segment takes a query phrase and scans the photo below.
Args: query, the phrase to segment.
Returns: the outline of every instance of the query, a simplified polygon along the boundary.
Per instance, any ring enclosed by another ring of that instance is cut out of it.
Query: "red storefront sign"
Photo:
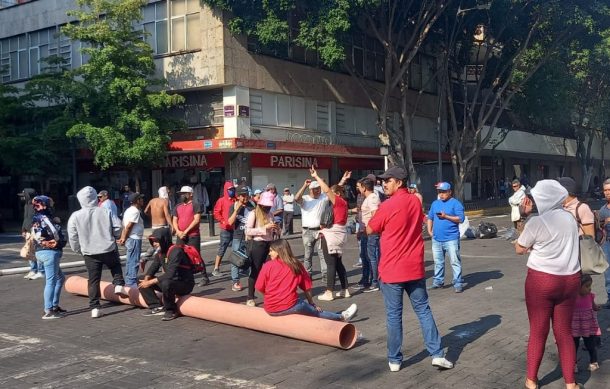
[[[320,169],[330,169],[332,164],[331,157],[317,156],[289,155],[265,154],[253,153],[251,156],[251,163],[252,167],[265,168],[277,168],[300,169],[305,169],[313,166]]]
[[[196,154],[175,154],[166,156],[162,167],[165,169],[169,169],[176,168],[174,169],[191,168],[206,168],[204,169],[220,168],[224,168],[224,160],[221,153],[198,153]]]

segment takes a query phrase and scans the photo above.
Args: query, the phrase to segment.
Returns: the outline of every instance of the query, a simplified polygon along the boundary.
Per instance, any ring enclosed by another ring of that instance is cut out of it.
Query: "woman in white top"
[[[538,371],[543,355],[551,321],[560,359],[564,379],[567,389],[579,388],[574,375],[575,355],[574,344],[571,334],[571,323],[574,305],[580,286],[580,271],[578,229],[574,217],[562,208],[562,204],[569,193],[555,180],[540,180],[531,191],[531,196],[524,199],[525,212],[530,213],[534,202],[540,215],[529,218],[515,246],[517,254],[530,253],[527,264],[528,270],[525,285],[525,297],[530,327],[530,333],[527,351],[527,375],[525,388],[538,388]]]
[[[271,210],[274,203],[275,195],[271,192],[267,191],[262,194],[254,211],[250,212],[247,219],[245,233],[248,240],[251,240],[248,251],[250,262],[250,270],[248,286],[248,293],[247,306],[255,306],[254,295],[255,284],[261,269],[268,256],[270,242],[278,238],[280,230],[279,225],[274,222]]]

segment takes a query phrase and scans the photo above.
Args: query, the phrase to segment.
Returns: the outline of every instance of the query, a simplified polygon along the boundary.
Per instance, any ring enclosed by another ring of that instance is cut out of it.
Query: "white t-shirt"
[[[144,229],[143,220],[141,216],[140,211],[137,207],[131,206],[124,212],[123,219],[123,226],[125,229],[130,222],[134,223],[130,232],[129,238],[133,239],[137,239],[141,240],[143,237]]]
[[[291,195],[284,195],[282,196],[283,204],[283,210],[286,212],[294,212],[294,195],[290,194]]]
[[[522,233],[518,239],[517,243],[524,247],[532,248],[526,265],[533,270],[556,275],[571,275],[580,271],[579,254],[579,242],[578,229],[574,217],[568,212],[560,208],[546,212],[540,216],[531,217],[527,222]]]
[[[377,194],[373,192],[366,197],[362,203],[360,208],[361,210],[361,218],[362,224],[366,227],[373,216],[374,212],[379,208],[380,200]]]
[[[324,210],[324,207],[329,198],[325,194],[321,194],[317,199],[314,198],[309,195],[304,195],[302,198],[301,208],[302,226],[309,228],[320,228],[320,223],[321,217]]]

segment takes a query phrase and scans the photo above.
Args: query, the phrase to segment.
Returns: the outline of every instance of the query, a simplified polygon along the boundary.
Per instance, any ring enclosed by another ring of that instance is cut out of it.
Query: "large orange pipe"
[[[357,338],[356,330],[353,324],[300,315],[270,316],[263,309],[217,300],[189,295],[179,298],[177,302],[179,312],[185,316],[222,323],[311,342],[344,349],[349,349],[353,347]],[[106,300],[144,307],[147,306],[138,289],[125,287],[129,294],[129,298],[122,298],[114,294],[114,287],[111,283],[100,281],[101,297]],[[87,279],[79,276],[70,276],[65,283],[66,292],[87,296]]]

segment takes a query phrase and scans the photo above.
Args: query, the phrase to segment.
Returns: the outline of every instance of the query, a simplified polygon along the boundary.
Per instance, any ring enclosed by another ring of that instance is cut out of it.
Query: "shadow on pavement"
[[[465,283],[467,283],[467,287],[470,288],[486,281],[503,278],[504,274],[499,270],[493,270],[489,271],[472,273],[470,274],[466,274],[463,278]]]
[[[455,326],[450,328],[451,332],[443,336],[442,343],[447,349],[446,358],[453,362],[457,362],[466,345],[475,341],[481,337],[491,329],[499,325],[502,317],[494,314],[482,317],[475,321]],[[420,362],[429,356],[428,351],[424,350],[404,361],[403,368],[410,365]]]

